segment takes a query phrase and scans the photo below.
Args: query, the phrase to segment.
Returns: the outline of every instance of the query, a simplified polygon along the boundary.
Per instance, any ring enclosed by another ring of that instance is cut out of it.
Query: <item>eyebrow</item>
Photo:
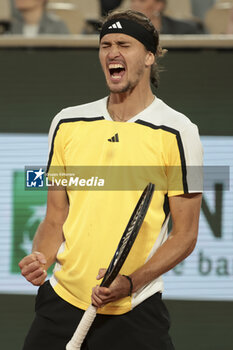
[[[119,44],[130,44],[131,42],[127,40],[117,40],[116,43]],[[109,41],[105,40],[107,41],[103,41],[99,44],[102,45],[111,45],[112,43],[113,42]]]

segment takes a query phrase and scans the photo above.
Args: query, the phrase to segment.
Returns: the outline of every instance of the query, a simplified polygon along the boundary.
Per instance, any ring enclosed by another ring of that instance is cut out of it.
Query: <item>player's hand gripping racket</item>
[[[148,209],[154,190],[154,184],[149,183],[143,192],[134,210],[123,234],[119,243],[116,251],[105,274],[100,286],[109,287],[112,282],[118,274],[123,264],[126,259],[139,231],[144,219]],[[97,307],[90,305],[84,314],[77,328],[68,344],[66,346],[66,350],[76,350],[81,349],[81,346],[95,318],[97,311]]]

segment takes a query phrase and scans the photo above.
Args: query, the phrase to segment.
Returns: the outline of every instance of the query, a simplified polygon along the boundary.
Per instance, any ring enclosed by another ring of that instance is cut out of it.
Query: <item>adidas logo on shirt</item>
[[[119,137],[117,132],[113,137],[108,139],[109,142],[119,142]]]
[[[121,29],[122,29],[122,26],[120,22],[119,21],[115,23],[108,27],[108,29],[114,29],[112,28],[118,29],[116,28]]]

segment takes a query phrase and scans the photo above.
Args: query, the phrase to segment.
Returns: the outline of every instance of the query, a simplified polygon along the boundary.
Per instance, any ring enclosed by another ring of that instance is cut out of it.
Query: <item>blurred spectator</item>
[[[202,20],[204,20],[206,14],[209,9],[214,6],[217,0],[191,0],[192,10],[193,15],[198,18]]]
[[[28,37],[33,37],[39,34],[69,34],[69,31],[65,23],[56,16],[48,13],[47,14],[46,7],[47,0],[14,0],[14,3],[16,11],[13,17],[10,31],[8,32],[11,34],[22,34]]]
[[[233,7],[232,7],[228,23],[227,28],[226,34],[233,34]]]
[[[11,20],[11,7],[9,1],[10,0],[0,0],[0,34],[3,34],[9,31]]]
[[[166,0],[131,0],[131,7],[132,9],[143,13],[150,18],[156,29],[162,34],[203,34],[204,32],[203,26],[199,23],[191,20],[182,21],[163,15],[166,7]]]
[[[103,16],[107,15],[109,11],[113,10],[120,6],[123,1],[124,0],[100,0],[101,10],[101,15]]]
[[[210,34],[230,34],[231,32],[231,25],[232,27],[231,20],[232,22],[231,16],[232,18],[231,12],[233,5],[233,0],[218,0],[213,7],[209,10],[208,11],[205,18],[205,24]]]
[[[123,1],[124,0],[99,0],[100,10],[100,16],[103,17],[107,15],[109,11],[111,11],[115,9],[121,5]],[[83,31],[83,34],[99,34],[99,29],[101,25],[101,23],[100,19],[97,19],[87,18],[86,21]]]

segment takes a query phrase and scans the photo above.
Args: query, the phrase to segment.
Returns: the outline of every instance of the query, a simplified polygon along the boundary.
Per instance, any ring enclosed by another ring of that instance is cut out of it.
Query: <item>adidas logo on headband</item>
[[[119,21],[115,23],[108,27],[108,29],[119,28],[117,29],[122,29],[122,26],[120,22]]]
[[[158,43],[158,34],[156,34],[155,38],[152,31],[146,29],[143,25],[132,19],[123,18],[119,17],[121,18],[114,18],[107,21],[103,24],[100,34],[100,42],[102,38],[102,37],[108,34],[113,33],[119,33],[131,36],[142,43],[148,51],[150,51],[154,54],[156,54]]]

